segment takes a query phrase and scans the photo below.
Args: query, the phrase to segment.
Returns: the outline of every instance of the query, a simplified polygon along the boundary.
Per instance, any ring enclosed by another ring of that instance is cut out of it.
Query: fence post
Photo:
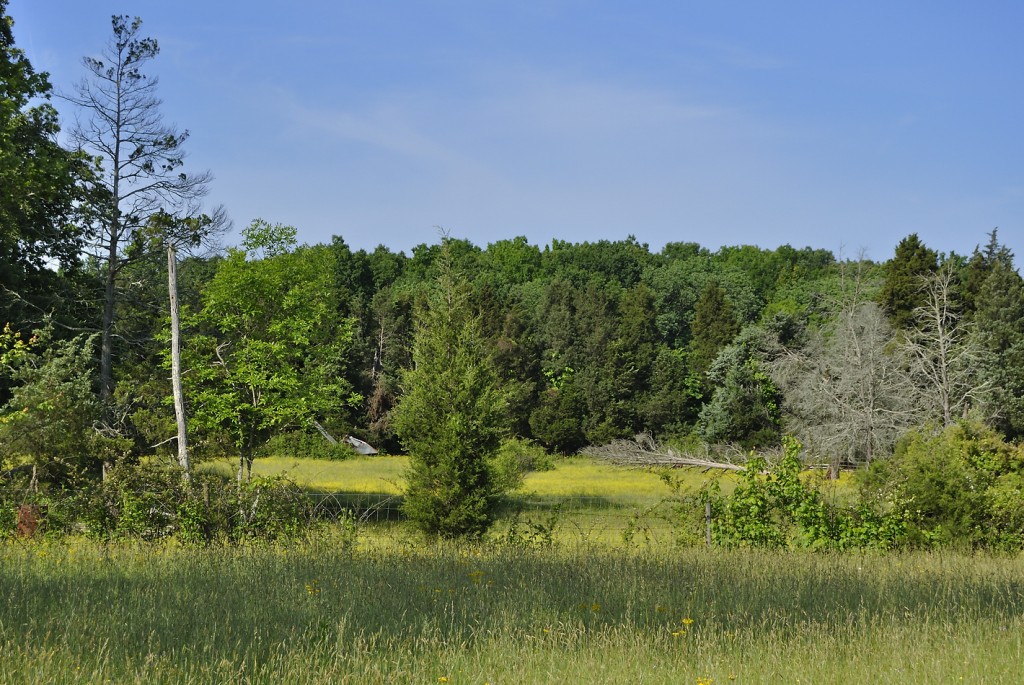
[[[708,500],[705,504],[706,542],[706,546],[710,546],[712,541],[711,527],[712,523],[711,508],[711,502]]]

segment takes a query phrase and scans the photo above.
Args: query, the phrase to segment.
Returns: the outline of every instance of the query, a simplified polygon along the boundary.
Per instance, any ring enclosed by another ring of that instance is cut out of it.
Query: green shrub
[[[907,511],[900,501],[863,498],[852,506],[843,506],[829,501],[813,483],[800,477],[803,468],[799,458],[801,446],[797,440],[785,436],[783,458],[770,468],[763,457],[752,457],[741,475],[741,481],[730,495],[723,495],[715,482],[702,492],[703,500],[712,505],[713,538],[717,543],[731,546],[744,545],[772,548],[795,546],[815,549],[892,548],[903,544],[907,531]]]
[[[913,514],[910,529],[911,540],[918,545],[1020,550],[1024,545],[1024,446],[1009,445],[997,432],[979,423],[967,421],[951,426],[939,433],[919,429],[908,433],[900,442],[891,460],[875,462],[863,478],[863,488],[876,492],[890,493],[908,502]]]
[[[231,539],[237,541],[260,539],[265,540],[294,537],[300,534],[312,520],[309,501],[295,483],[283,477],[257,477],[248,482],[239,483],[232,487],[229,498],[233,508],[230,533]]]
[[[42,496],[42,501],[47,504],[47,530],[52,534],[81,533],[96,539],[137,539],[149,541],[174,538],[185,544],[202,544],[217,540],[232,541],[273,540],[297,536],[306,530],[312,520],[309,503],[303,492],[293,483],[283,478],[255,478],[250,482],[240,483],[211,474],[194,474],[191,483],[184,481],[178,469],[144,464],[119,464],[108,472],[106,481],[88,482],[69,492],[63,491]]]
[[[543,448],[526,439],[518,438],[511,438],[503,440],[496,454],[491,458],[490,463],[492,474],[492,485],[495,491],[499,495],[517,490],[522,484],[524,475],[531,471],[548,471],[554,469],[554,460]]]

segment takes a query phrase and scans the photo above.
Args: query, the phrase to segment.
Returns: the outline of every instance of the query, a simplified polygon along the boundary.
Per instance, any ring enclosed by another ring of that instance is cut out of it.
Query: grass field
[[[672,491],[655,469],[630,469],[603,463],[587,457],[558,458],[554,470],[527,473],[520,493],[546,496],[619,498],[624,501],[648,502],[670,495]],[[262,476],[285,475],[304,487],[323,492],[342,492],[398,494],[403,486],[403,474],[408,464],[408,458],[403,456],[353,457],[338,461],[268,457],[254,460],[253,473]],[[672,476],[695,488],[703,481],[718,476],[691,469],[673,471]],[[237,461],[216,460],[203,464],[199,467],[232,476],[237,470]]]
[[[1024,654],[1024,563],[1017,559],[918,554],[879,556],[680,549],[636,553],[570,546],[543,549],[437,545],[399,536],[381,544],[372,539],[352,548],[339,536],[286,547],[184,549],[171,546],[110,546],[80,541],[3,543],[0,559],[0,683],[571,683],[1019,683]]]

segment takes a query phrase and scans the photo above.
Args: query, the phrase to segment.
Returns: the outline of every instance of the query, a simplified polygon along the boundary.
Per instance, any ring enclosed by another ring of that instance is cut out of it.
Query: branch
[[[669,466],[674,468],[689,467],[701,468],[706,470],[715,469],[738,471],[744,471],[745,467],[734,463],[714,461],[709,459],[683,455],[670,448],[663,448],[647,433],[635,436],[632,440],[622,439],[603,446],[594,446],[583,449],[583,454],[624,466]]]

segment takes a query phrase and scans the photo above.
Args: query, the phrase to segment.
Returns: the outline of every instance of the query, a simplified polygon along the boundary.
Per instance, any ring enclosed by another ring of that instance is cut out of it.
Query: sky
[[[10,0],[16,45],[66,93],[85,76],[82,56],[98,55],[110,36],[111,14],[141,16],[143,34],[158,39],[161,51],[146,72],[157,77],[165,122],[189,131],[187,169],[213,173],[208,201],[225,207],[235,226],[225,243],[238,243],[238,232],[256,218],[296,227],[300,242],[320,244],[339,234],[352,248],[402,250],[437,241],[440,229],[481,246],[520,235],[537,245],[635,237],[656,252],[669,242],[696,242],[711,249],[742,244],[825,248],[847,257],[890,258],[900,239],[914,232],[935,251],[968,254],[993,231],[1024,262],[1024,4],[1018,1],[956,2],[945,1],[675,1],[293,0],[289,2],[206,0]],[[58,101],[66,127],[74,113]]]

